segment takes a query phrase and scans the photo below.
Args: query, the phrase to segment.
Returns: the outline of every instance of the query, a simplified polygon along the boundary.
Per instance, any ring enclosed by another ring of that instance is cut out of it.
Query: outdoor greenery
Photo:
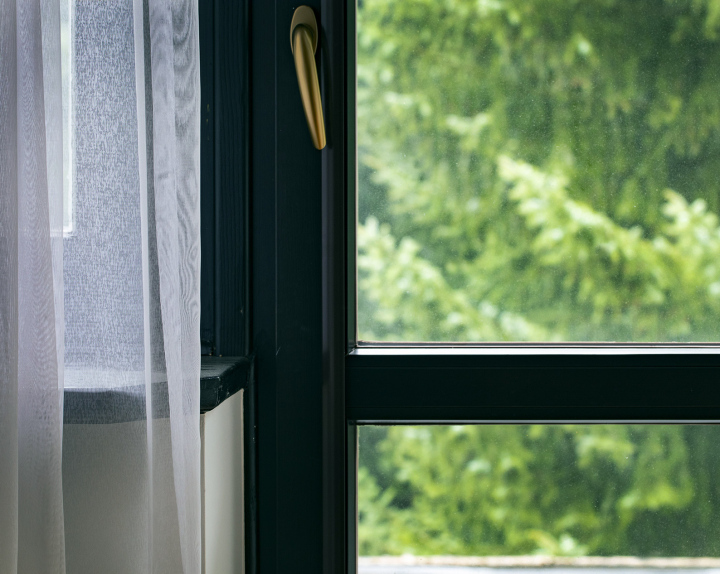
[[[720,0],[360,0],[358,10],[358,148],[359,152],[358,323],[360,339],[414,341],[717,341],[720,324],[720,78]],[[720,556],[720,431],[711,426],[561,426],[365,427],[361,428],[360,503],[360,554],[513,554],[685,556]]]
[[[720,321],[720,231],[716,214],[720,207],[720,0],[362,0],[358,13],[359,277],[359,335],[364,340],[550,341],[717,341]]]
[[[483,425],[479,426],[360,427],[359,504],[359,555],[509,555],[544,554],[558,556],[720,556],[720,426],[674,425]]]

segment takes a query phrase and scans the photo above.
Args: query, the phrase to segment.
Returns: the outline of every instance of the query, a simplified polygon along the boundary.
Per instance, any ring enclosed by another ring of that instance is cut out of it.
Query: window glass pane
[[[367,426],[359,427],[358,532],[360,574],[404,572],[419,574],[447,574],[447,567],[578,567],[639,569],[663,568],[720,568],[720,427],[712,425],[553,425]]]
[[[63,99],[65,132],[65,181],[66,231],[63,248],[65,341],[65,387],[137,386],[143,382],[146,353],[144,334],[145,304],[141,269],[144,255],[141,209],[143,199],[151,209],[154,204],[152,176],[148,178],[148,199],[144,199],[141,191],[138,128],[138,99],[133,8],[132,1],[100,2],[93,0],[62,0]],[[149,50],[149,39],[146,45],[146,112],[151,105]],[[156,337],[160,318],[159,306],[150,303],[150,329]],[[152,297],[157,297],[159,283],[155,271],[149,272],[149,287]],[[147,153],[152,152],[152,127],[148,119],[145,132]],[[150,269],[155,269],[156,254],[152,248],[147,253]],[[148,234],[154,234],[154,223],[148,223]]]
[[[359,204],[358,219],[358,327],[361,340],[436,341],[718,341],[720,319],[720,127],[720,13],[714,0],[444,0],[363,0],[358,3],[357,99]]]

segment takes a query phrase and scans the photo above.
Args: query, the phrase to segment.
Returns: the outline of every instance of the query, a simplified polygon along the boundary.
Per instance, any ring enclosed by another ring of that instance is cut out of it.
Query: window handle
[[[313,143],[316,149],[321,150],[326,146],[326,140],[324,122],[317,70],[314,57],[318,44],[319,34],[316,20],[313,10],[307,6],[300,6],[295,11],[292,19],[290,33],[291,44],[302,102]]]

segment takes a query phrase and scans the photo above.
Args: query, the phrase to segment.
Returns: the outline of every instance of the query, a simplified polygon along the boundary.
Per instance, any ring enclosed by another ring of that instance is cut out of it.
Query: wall
[[[202,417],[203,501],[203,574],[227,573],[244,574],[244,525],[243,439],[243,392],[242,390]]]
[[[116,424],[65,425],[63,439],[63,479],[67,572],[74,574],[137,574],[147,572],[148,477],[146,423],[140,421]],[[210,574],[242,574],[244,570],[243,492],[243,398],[241,390],[201,418],[203,509],[203,572]],[[155,456],[153,460],[156,486],[153,490],[157,538],[154,542],[156,572],[174,574],[183,571],[176,557],[179,540],[175,508],[171,460]],[[154,425],[154,442],[159,443],[169,438],[169,419],[157,419]]]

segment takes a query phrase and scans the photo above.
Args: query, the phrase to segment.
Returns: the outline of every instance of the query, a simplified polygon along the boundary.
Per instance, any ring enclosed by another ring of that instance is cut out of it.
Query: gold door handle
[[[290,38],[302,101],[308,125],[315,148],[319,150],[323,149],[326,144],[325,130],[317,70],[314,55],[318,44],[319,34],[316,20],[313,10],[307,6],[300,6],[295,11],[291,23]]]

